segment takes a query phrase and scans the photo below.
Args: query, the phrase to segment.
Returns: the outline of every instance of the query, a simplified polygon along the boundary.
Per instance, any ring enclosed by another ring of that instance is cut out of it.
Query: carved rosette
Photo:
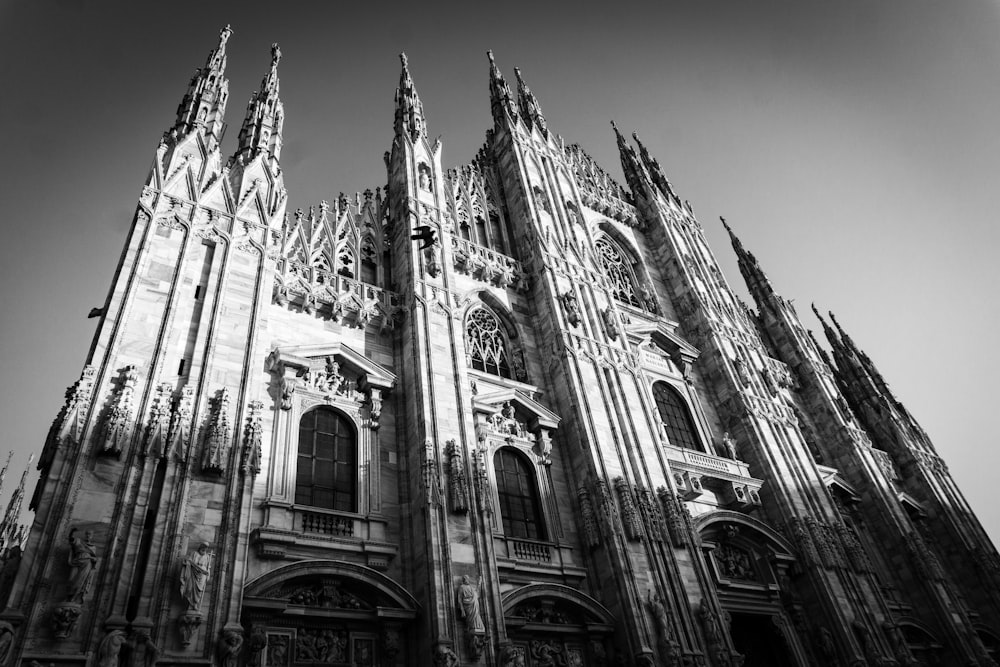
[[[100,435],[101,444],[99,452],[104,455],[119,456],[130,439],[132,434],[133,420],[132,401],[137,379],[135,367],[130,365],[125,368],[122,373],[122,381],[120,386],[113,396]]]
[[[630,485],[623,477],[616,477],[614,480],[615,489],[618,495],[621,512],[622,523],[628,538],[632,540],[637,540],[641,539],[642,531],[640,518],[638,514]]]
[[[190,442],[193,395],[193,389],[190,385],[186,385],[181,390],[180,396],[176,402],[170,417],[169,435],[166,446],[162,454],[163,458],[167,458],[172,452],[177,460],[185,460]]]
[[[154,458],[160,458],[166,455],[169,432],[171,395],[174,387],[169,383],[161,383],[157,387],[153,397],[146,429],[144,444],[141,453]]]
[[[449,476],[448,487],[449,504],[452,512],[462,514],[468,513],[468,482],[461,450],[456,440],[452,439],[447,442],[446,451],[448,458],[448,472]]]
[[[203,451],[202,467],[203,471],[220,474],[224,473],[228,463],[232,430],[229,414],[230,397],[228,388],[222,388],[214,401],[211,417],[206,429],[202,447]]]
[[[589,492],[586,485],[580,485],[577,492],[579,502],[581,511],[581,517],[586,541],[588,546],[592,548],[600,545],[600,534]]]
[[[58,447],[63,444],[78,444],[83,431],[87,414],[91,404],[93,387],[96,376],[96,366],[88,365],[83,368],[80,379],[66,390],[64,405],[51,427],[39,461],[39,468],[46,469],[50,465]]]
[[[261,413],[264,403],[255,400],[249,403],[244,434],[243,455],[243,463],[242,468],[243,472],[255,475],[259,473],[261,469],[262,447],[262,432]]]

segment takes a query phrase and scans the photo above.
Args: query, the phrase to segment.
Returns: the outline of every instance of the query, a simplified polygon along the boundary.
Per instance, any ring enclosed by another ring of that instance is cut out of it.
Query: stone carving
[[[728,458],[734,460],[738,460],[738,456],[735,439],[731,437],[728,431],[723,434],[722,441],[722,447],[724,451],[724,455]]]
[[[132,424],[133,420],[132,403],[137,377],[135,366],[129,365],[122,372],[121,385],[112,398],[100,435],[101,446],[100,453],[106,455],[119,456],[130,439],[132,434]]]
[[[722,544],[714,552],[715,560],[719,568],[720,575],[724,578],[751,581],[757,581],[758,577],[754,569],[752,555],[745,550],[730,544]]]
[[[919,664],[913,655],[907,642],[904,634],[900,626],[886,619],[882,625],[884,631],[892,648],[900,667],[915,667]]]
[[[684,522],[680,514],[676,499],[666,487],[662,486],[657,489],[657,494],[664,512],[667,529],[673,546],[678,547],[682,547],[687,543]]]
[[[520,647],[515,646],[508,641],[501,644],[498,654],[500,667],[525,667],[525,659],[524,650]]]
[[[220,662],[222,667],[237,667],[239,656],[243,642],[243,638],[242,631],[230,628],[223,629],[219,642],[219,652]]]
[[[848,526],[842,523],[835,524],[835,526],[845,553],[850,564],[854,571],[860,574],[869,573],[873,571],[873,566],[865,550],[861,544],[853,530]]]
[[[78,619],[82,611],[82,607],[77,603],[67,602],[56,605],[53,609],[52,616],[54,634],[57,639],[64,639],[68,638],[75,628]]]
[[[599,478],[594,480],[594,494],[597,502],[598,510],[598,516],[603,519],[610,533],[614,533],[621,529],[618,523],[618,514],[615,508],[607,483],[603,479]]]
[[[519,382],[527,382],[528,378],[523,351],[519,349],[518,350],[514,350],[511,356],[511,362],[515,377]]]
[[[658,594],[654,594],[650,589],[647,595],[647,604],[655,620],[658,647],[662,661],[668,665],[674,665],[673,654],[680,649],[672,635],[670,615],[663,601]]]
[[[447,442],[446,450],[448,455],[449,467],[449,476],[448,491],[450,507],[452,512],[463,514],[468,513],[468,482],[461,450],[456,441],[452,439]]]
[[[571,291],[561,294],[557,297],[560,302],[567,321],[572,327],[578,327],[580,324],[580,316],[576,295]]]
[[[187,604],[189,611],[199,611],[211,573],[212,555],[209,551],[209,543],[202,542],[195,551],[191,552],[183,559],[180,574],[180,594]]]
[[[230,400],[228,388],[222,388],[215,399],[211,417],[204,436],[202,469],[207,472],[221,474],[225,472],[229,457],[230,443],[232,436],[229,415],[229,406]]]
[[[296,632],[295,657],[295,662],[321,662],[325,663],[336,662],[346,662],[348,655],[348,632],[328,629],[300,629]]]
[[[379,422],[382,408],[382,390],[375,387],[369,387],[368,392],[369,414],[369,420],[370,426],[373,430],[377,430],[381,426]]]
[[[666,531],[662,512],[651,491],[644,487],[636,487],[636,494],[641,515],[646,528],[647,535],[652,539],[663,542],[666,538]]]
[[[589,493],[586,485],[579,485],[577,493],[580,506],[583,530],[587,545],[592,548],[597,546],[600,542],[600,536],[596,518],[594,512]]]
[[[617,340],[619,333],[618,323],[619,319],[616,315],[611,306],[609,305],[608,307],[601,311],[601,315],[605,330],[609,338],[613,340]]]
[[[534,659],[532,664],[537,667],[554,667],[565,664],[565,660],[562,654],[562,646],[551,640],[535,640],[531,642],[531,654]]]
[[[279,589],[273,593],[269,592],[266,596],[276,599],[286,599],[292,604],[332,609],[366,609],[371,607],[354,594],[344,591],[339,580],[325,580],[320,584],[313,584],[306,586],[299,586],[290,590]]]
[[[173,391],[173,385],[169,383],[161,383],[157,387],[151,402],[150,414],[147,425],[144,446],[141,453],[156,458],[163,458],[168,450],[171,395]]]
[[[70,569],[67,587],[67,594],[66,601],[73,603],[82,603],[91,586],[98,559],[92,531],[85,531],[83,538],[78,536],[77,528],[72,528],[69,534],[70,551],[68,561]]]
[[[527,429],[524,424],[517,420],[514,407],[509,401],[502,404],[500,411],[492,415],[488,420],[489,425],[493,431],[502,435],[513,436],[520,438],[525,438],[527,433]]]
[[[86,417],[90,407],[94,381],[96,377],[96,367],[88,365],[84,367],[80,379],[66,390],[64,406],[52,424],[38,464],[39,468],[45,470],[50,466],[56,451],[61,444],[78,443],[85,424]]]
[[[127,639],[126,633],[120,629],[113,629],[107,633],[98,646],[97,655],[97,667],[118,667],[119,662],[120,652]]]
[[[459,659],[451,648],[449,644],[438,642],[432,650],[432,662],[435,667],[456,667],[459,663]]]
[[[435,452],[434,441],[428,438],[424,443],[424,456],[421,462],[422,472],[422,486],[425,493],[425,500],[428,505],[435,506],[439,503],[440,491],[438,475],[438,467]]]
[[[825,664],[834,664],[836,653],[835,644],[831,632],[825,627],[820,627],[818,631],[818,646],[820,655],[824,658]]]
[[[261,667],[264,649],[267,647],[268,641],[267,634],[263,626],[258,625],[254,625],[250,633],[249,642],[250,658],[249,663],[256,667]]]
[[[641,539],[642,533],[641,523],[636,509],[630,485],[621,477],[614,478],[614,485],[619,498],[619,503],[621,510],[621,516],[626,535],[633,540]]]
[[[819,563],[819,556],[816,547],[805,523],[800,517],[794,517],[788,521],[788,531],[798,547],[804,563],[807,565],[815,565]]]
[[[706,599],[702,598],[699,604],[698,614],[700,619],[705,636],[709,655],[716,657],[717,664],[724,665],[727,661],[723,656],[723,660],[718,660],[718,656],[725,654],[725,649],[723,637],[717,614],[711,609]]]
[[[182,642],[182,646],[186,648],[191,645],[203,621],[203,617],[199,611],[187,611],[178,618],[178,624]]]
[[[401,649],[401,639],[399,630],[392,628],[385,628],[382,633],[381,641],[382,653],[386,660],[390,664],[395,664],[395,659]]]
[[[261,411],[263,407],[263,403],[257,400],[249,402],[244,434],[243,457],[243,464],[242,469],[244,473],[258,474],[261,470],[262,448],[262,434]]]
[[[477,648],[481,649],[481,643],[476,644],[475,637],[485,635],[486,629],[482,616],[480,605],[483,589],[482,578],[474,583],[469,575],[464,575],[461,580],[461,584],[456,588],[456,603],[459,617],[463,619],[469,636],[470,648],[474,654]]]
[[[193,386],[187,385],[181,389],[181,393],[171,413],[168,442],[163,454],[164,458],[168,457],[172,451],[175,458],[185,460],[190,441],[193,393]]]
[[[0,666],[6,665],[12,651],[14,639],[14,627],[8,622],[4,621],[0,621]]]
[[[536,443],[535,447],[539,458],[539,462],[545,465],[550,465],[552,462],[550,457],[552,448],[552,441],[547,431],[541,430],[536,436]]]
[[[643,283],[639,289],[642,302],[646,310],[654,314],[659,313],[659,308],[655,293],[654,291],[648,283]]]

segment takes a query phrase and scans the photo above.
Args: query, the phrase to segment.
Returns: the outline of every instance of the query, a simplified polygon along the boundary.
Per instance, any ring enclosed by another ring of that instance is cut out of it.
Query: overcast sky
[[[5,503],[31,451],[39,451],[68,385],[77,380],[96,325],[86,313],[104,302],[158,138],[169,127],[194,69],[203,65],[221,27],[231,22],[227,151],[233,150],[247,100],[268,69],[270,43],[281,43],[281,93],[286,113],[283,163],[290,210],[386,182],[382,153],[389,148],[400,51],[406,51],[432,136],[442,135],[445,167],[469,162],[490,126],[487,47],[509,79],[517,65],[541,104],[551,130],[584,148],[619,179],[621,170],[608,120],[638,131],[683,197],[691,200],[730,282],[745,293],[718,215],[724,215],[763,265],[779,293],[794,299],[807,328],[819,329],[807,305],[834,311],[930,435],[995,542],[1000,534],[1000,505],[995,498],[997,382],[1000,374],[996,195],[1000,158],[1000,4],[984,1],[840,0],[836,2],[756,1],[566,3],[565,10],[545,3],[336,3],[170,2],[149,10],[135,2],[3,2],[0,6],[0,124],[5,133],[0,164],[0,421],[4,426],[0,449],[16,451],[0,501]]]

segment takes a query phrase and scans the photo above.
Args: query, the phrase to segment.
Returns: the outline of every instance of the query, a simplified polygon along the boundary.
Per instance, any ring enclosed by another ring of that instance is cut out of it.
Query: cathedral
[[[39,482],[30,499],[35,521],[0,575],[0,667],[314,667],[323,666],[682,667],[996,667],[1000,648],[1000,557],[920,424],[895,397],[874,363],[831,314],[823,317],[822,347],[731,227],[727,226],[753,305],[743,303],[722,274],[696,215],[640,141],[613,130],[626,179],[621,186],[579,146],[556,135],[518,70],[509,85],[490,53],[487,73],[493,125],[472,161],[445,170],[441,140],[433,141],[405,55],[395,99],[393,133],[385,153],[386,181],[363,192],[299,207],[287,201],[281,164],[284,111],[279,92],[279,47],[247,108],[232,155],[220,150],[228,100],[226,27],[191,83],[156,151],[99,320],[94,340],[38,455]]]

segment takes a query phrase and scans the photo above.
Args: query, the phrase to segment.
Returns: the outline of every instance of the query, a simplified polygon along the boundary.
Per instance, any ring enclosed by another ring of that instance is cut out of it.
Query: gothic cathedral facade
[[[1000,642],[1000,558],[923,430],[892,393],[872,362],[831,316],[823,324],[832,354],[820,346],[730,229],[755,310],[742,303],[721,273],[698,220],[641,143],[615,132],[628,187],[620,186],[580,148],[554,135],[519,71],[513,91],[490,55],[489,86],[493,125],[474,160],[456,169],[442,169],[442,144],[431,139],[404,55],[385,185],[303,210],[288,206],[280,163],[283,121],[275,44],[269,71],[248,106],[233,156],[222,155],[228,26],[191,85],[157,150],[82,373],[69,390],[38,460],[41,478],[30,503],[36,514],[22,557],[0,577],[0,665],[21,667],[410,665],[535,667],[967,666],[995,666]]]

